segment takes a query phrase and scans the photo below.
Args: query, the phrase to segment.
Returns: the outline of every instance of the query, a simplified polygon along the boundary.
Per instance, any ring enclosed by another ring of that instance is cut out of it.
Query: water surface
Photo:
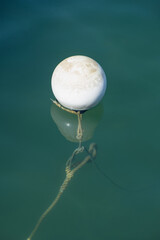
[[[106,73],[108,81],[108,88],[102,104],[102,111],[97,113],[98,120],[95,125],[92,118],[88,120],[95,128],[92,138],[83,143],[87,148],[92,141],[96,143],[98,148],[96,162],[87,164],[76,174],[54,210],[49,214],[40,227],[33,239],[50,239],[102,240],[106,239],[115,240],[160,240],[159,220],[160,216],[160,149],[159,145],[160,133],[160,51],[159,47],[160,37],[160,28],[159,1],[127,1],[123,0],[71,1],[6,1],[2,4],[0,30],[1,69],[0,74],[1,126],[0,151],[1,166],[0,170],[1,204],[1,222],[0,239],[7,240],[18,240],[27,238],[41,214],[48,206],[57,194],[59,188],[65,177],[65,163],[78,144],[66,138],[59,130],[50,113],[52,104],[49,98],[54,98],[51,90],[50,81],[53,70],[60,61],[69,56],[80,54],[90,56],[99,62]]]

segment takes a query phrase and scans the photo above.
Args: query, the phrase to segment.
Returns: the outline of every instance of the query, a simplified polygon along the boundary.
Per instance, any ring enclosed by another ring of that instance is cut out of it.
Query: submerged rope
[[[41,216],[38,221],[30,235],[27,239],[27,240],[31,240],[33,236],[36,232],[39,227],[39,226],[43,220],[47,215],[53,208],[56,204],[60,198],[62,194],[68,185],[68,184],[74,175],[76,171],[77,171],[91,159],[94,158],[96,153],[95,154],[96,149],[94,144],[90,144],[89,150],[89,155],[84,158],[84,160],[79,163],[76,167],[71,170],[71,162],[73,161],[69,161],[67,165],[66,163],[65,173],[66,171],[66,177],[61,186],[60,187],[59,191],[56,197],[49,207],[45,210],[45,211]],[[72,156],[74,156],[73,153]]]
[[[44,212],[40,217],[30,235],[27,239],[27,240],[31,240],[33,236],[36,232],[38,229],[40,225],[43,220],[47,215],[53,208],[59,200],[62,194],[66,188],[67,188],[68,184],[74,175],[76,171],[77,171],[91,159],[95,158],[96,154],[96,146],[94,143],[90,144],[89,149],[90,150],[87,150],[88,155],[80,162],[74,167],[74,164],[72,164],[74,157],[80,153],[84,151],[85,148],[82,146],[81,145],[83,133],[82,128],[81,122],[82,118],[82,113],[81,115],[80,111],[78,112],[67,110],[58,103],[57,102],[52,100],[58,107],[62,108],[62,109],[75,114],[78,116],[78,121],[77,134],[76,138],[78,139],[79,143],[79,144],[78,148],[74,150],[70,158],[67,160],[66,164],[65,173],[66,171],[66,176],[61,186],[60,187],[57,195],[53,201],[50,205]]]

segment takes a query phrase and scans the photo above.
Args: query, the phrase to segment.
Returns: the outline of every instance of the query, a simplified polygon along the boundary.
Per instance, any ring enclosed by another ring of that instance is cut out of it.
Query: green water
[[[76,120],[71,116],[67,114],[67,121],[61,112],[54,123],[51,113],[53,107],[50,98],[54,98],[51,90],[50,81],[53,70],[60,61],[67,57],[78,54],[90,56],[100,63],[107,75],[108,83],[106,94],[99,108],[87,113],[85,127],[86,140],[84,144],[87,148],[91,142],[95,142],[97,146],[97,157],[95,163],[90,162],[81,169],[75,175],[62,197],[54,209],[47,217],[41,225],[33,239],[38,240],[66,239],[85,240],[160,240],[160,126],[160,47],[160,2],[155,0],[145,1],[106,0],[92,1],[87,0],[77,1],[17,1],[1,2],[0,41],[1,58],[0,63],[0,99],[1,103],[0,166],[0,240],[22,240],[28,237],[41,214],[49,205],[57,194],[59,188],[65,177],[65,163],[77,145],[73,140],[75,132],[73,127],[65,138],[66,131],[62,122],[73,120],[71,126],[76,125]],[[94,131],[87,133],[88,126],[92,127]],[[62,123],[62,128],[57,124]]]

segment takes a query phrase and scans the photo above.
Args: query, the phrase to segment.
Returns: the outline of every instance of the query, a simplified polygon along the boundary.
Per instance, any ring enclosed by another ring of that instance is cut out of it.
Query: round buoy
[[[107,82],[105,74],[101,66],[94,60],[90,58],[85,56],[80,56],[78,55],[67,58],[58,64],[53,73],[51,82],[52,90],[56,98],[61,105],[69,109],[74,110],[86,110],[91,108],[97,105],[100,101],[104,95],[106,88]]]

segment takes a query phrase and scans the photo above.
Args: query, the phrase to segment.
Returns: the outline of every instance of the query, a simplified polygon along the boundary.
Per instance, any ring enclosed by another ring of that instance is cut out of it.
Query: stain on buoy
[[[76,55],[78,56],[73,56],[65,59],[57,65],[52,75],[51,83],[53,94],[54,92],[55,97],[61,105],[69,109],[74,110],[87,110],[95,106],[100,102],[104,95],[106,90],[107,82],[106,76],[102,68],[96,61],[91,58],[84,56]]]

